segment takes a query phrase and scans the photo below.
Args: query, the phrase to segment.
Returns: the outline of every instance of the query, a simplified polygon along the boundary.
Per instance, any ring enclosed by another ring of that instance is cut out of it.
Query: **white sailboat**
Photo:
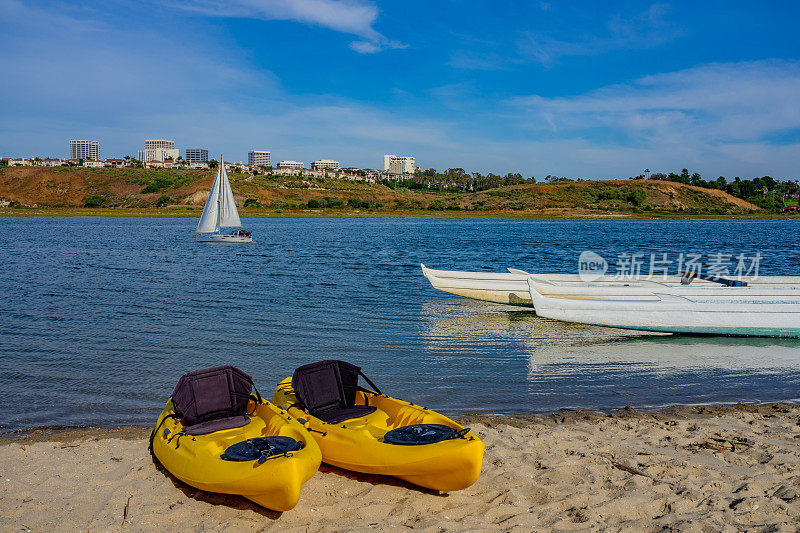
[[[247,243],[252,242],[252,232],[245,230],[236,230],[229,234],[222,232],[222,228],[238,228],[243,227],[237,209],[224,162],[221,158],[217,174],[197,227],[196,234],[196,242],[241,243]]]

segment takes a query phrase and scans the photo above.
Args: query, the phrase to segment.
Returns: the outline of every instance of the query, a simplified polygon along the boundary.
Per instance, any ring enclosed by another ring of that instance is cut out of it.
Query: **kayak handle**
[[[288,458],[294,455],[290,452],[286,452],[282,454],[274,455],[268,455],[262,451],[261,457],[257,460],[257,464],[261,465],[269,459],[272,459],[282,457],[286,457]]]
[[[458,431],[453,435],[452,439],[463,438],[464,438],[466,434],[470,432],[470,428],[466,427],[468,428],[463,428],[462,430]]]

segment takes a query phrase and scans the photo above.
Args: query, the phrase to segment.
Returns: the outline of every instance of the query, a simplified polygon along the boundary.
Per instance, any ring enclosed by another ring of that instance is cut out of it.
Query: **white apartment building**
[[[340,165],[338,161],[324,159],[322,160],[316,160],[311,163],[311,170],[334,169],[339,169]]]
[[[174,148],[174,141],[163,139],[149,139],[145,141],[145,150],[138,150],[138,159],[143,162],[160,161],[165,161],[169,158],[176,161],[179,155],[179,151]]]
[[[303,169],[303,162],[296,161],[292,161],[286,160],[288,161],[283,161],[279,162],[277,168],[282,169]]]
[[[104,168],[105,166],[105,161],[101,160],[93,159],[87,159],[85,160],[84,161],[83,166],[89,168]]]
[[[258,166],[271,166],[270,159],[270,151],[248,151],[248,164]]]
[[[174,148],[174,141],[163,139],[150,139],[145,141],[145,150],[138,150],[138,159],[143,162],[158,161],[165,161],[169,158],[176,161],[179,156],[179,150]]]
[[[199,148],[185,148],[185,155],[184,159],[188,162],[209,162],[209,157],[208,150]]]
[[[392,174],[399,174],[414,173],[415,157],[389,155],[384,155],[384,170]]]
[[[173,160],[177,160],[179,153],[178,149],[155,148],[153,149],[138,150],[138,159],[143,162],[158,161],[165,161],[171,158]]]
[[[100,159],[100,154],[99,141],[85,140],[70,140],[69,144],[70,150],[70,159],[81,159],[85,160],[92,159]]]

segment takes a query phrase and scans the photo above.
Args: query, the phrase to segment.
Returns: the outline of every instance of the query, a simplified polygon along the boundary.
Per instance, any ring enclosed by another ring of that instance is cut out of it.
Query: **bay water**
[[[531,309],[476,302],[434,290],[420,272],[420,263],[439,269],[501,271],[511,266],[533,272],[576,272],[579,253],[589,249],[610,260],[640,252],[646,270],[652,253],[676,263],[681,253],[724,257],[735,267],[737,254],[758,258],[760,275],[800,275],[800,223],[793,221],[674,220],[521,220],[428,218],[246,219],[256,242],[248,245],[195,244],[193,219],[6,217],[0,225],[0,433],[45,425],[151,425],[183,372],[230,363],[251,374],[262,395],[270,398],[277,383],[300,365],[321,359],[344,359],[358,365],[387,393],[449,414],[530,413],[567,408],[600,409],[746,401],[797,401],[800,396],[800,340],[647,335],[538,319]]]

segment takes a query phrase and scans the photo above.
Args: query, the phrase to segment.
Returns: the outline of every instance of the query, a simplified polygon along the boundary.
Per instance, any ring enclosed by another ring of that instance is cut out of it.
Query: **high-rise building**
[[[338,169],[340,165],[338,161],[330,160],[316,160],[311,163],[311,168],[315,170],[324,169]]]
[[[100,159],[100,154],[99,141],[85,140],[70,140],[69,144],[70,148],[70,159],[96,160]]]
[[[278,169],[303,169],[303,162],[295,161],[290,161],[281,161],[278,165]]]
[[[414,167],[415,161],[414,157],[390,155],[384,155],[384,170],[392,174],[397,174],[414,173]]]
[[[145,141],[145,150],[138,150],[138,159],[143,162],[160,161],[165,161],[169,159],[177,160],[180,152],[174,148],[174,141],[163,139],[149,139]]]
[[[186,148],[185,151],[185,156],[184,158],[186,162],[208,162],[209,160],[208,150],[199,148]]]
[[[248,164],[258,166],[271,166],[270,161],[270,151],[248,151]]]
[[[159,148],[170,149],[174,149],[174,141],[170,140],[162,139],[151,139],[145,141],[145,149],[154,149]]]

